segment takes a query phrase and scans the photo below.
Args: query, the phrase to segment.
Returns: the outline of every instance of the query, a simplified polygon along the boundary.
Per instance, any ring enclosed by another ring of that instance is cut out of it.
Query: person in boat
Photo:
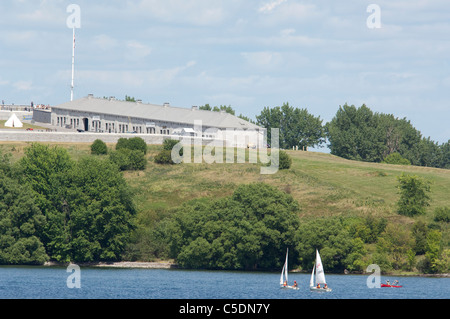
[[[294,283],[293,287],[296,288],[298,287],[298,285],[296,281],[294,281]]]
[[[318,283],[317,286],[318,289],[320,289],[320,283]]]
[[[393,283],[393,285],[398,285],[399,283],[398,279],[397,281],[396,279]]]
[[[386,284],[390,286],[390,281],[388,280],[387,279]]]
[[[283,286],[286,287],[287,285],[287,281],[284,281]]]
[[[324,289],[327,289],[328,288],[326,282],[324,285]]]

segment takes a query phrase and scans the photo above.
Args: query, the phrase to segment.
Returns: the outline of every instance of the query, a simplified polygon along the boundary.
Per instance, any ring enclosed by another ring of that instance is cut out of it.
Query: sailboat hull
[[[282,286],[279,288],[284,289],[288,289],[299,290],[299,287],[289,286]]]
[[[312,291],[319,292],[330,292],[333,290],[330,288],[324,288],[310,287],[311,292]]]

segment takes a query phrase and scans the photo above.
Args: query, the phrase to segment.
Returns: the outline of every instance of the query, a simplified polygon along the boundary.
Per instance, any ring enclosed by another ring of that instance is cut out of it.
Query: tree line
[[[373,162],[382,162],[396,153],[400,165],[403,158],[413,165],[443,168],[450,168],[450,140],[446,143],[440,144],[431,140],[430,137],[426,138],[405,118],[400,119],[391,114],[375,113],[364,104],[359,108],[345,104],[339,108],[335,116],[325,127],[330,149],[332,154],[349,159]]]
[[[283,105],[271,108],[266,106],[256,118],[256,122],[242,115],[240,117],[267,129],[268,139],[271,140],[271,128],[278,128],[280,132],[280,148],[289,149],[296,147],[303,149],[310,147],[322,147],[327,143],[331,154],[348,159],[371,162],[384,162],[394,164],[412,165],[443,168],[450,168],[450,141],[440,144],[434,141],[429,137],[425,137],[405,118],[397,118],[393,114],[375,113],[365,104],[358,108],[352,105],[346,105],[340,106],[336,114],[330,122],[324,123],[320,116],[311,115],[308,110],[294,107],[285,102]],[[229,107],[211,107],[207,105],[201,109],[218,111],[224,110],[232,114],[236,113]]]
[[[430,226],[419,220],[410,229],[398,224],[389,223],[386,219],[369,216],[365,217],[342,217],[299,219],[301,206],[292,196],[272,186],[262,183],[239,186],[231,196],[214,201],[195,200],[180,208],[170,217],[160,222],[153,233],[153,241],[160,257],[175,259],[180,266],[193,269],[253,270],[260,269],[274,270],[281,269],[284,262],[284,253],[288,247],[291,267],[310,271],[314,262],[315,250],[319,248],[326,271],[341,272],[346,271],[363,272],[369,264],[378,264],[383,271],[418,269],[425,273],[434,273],[448,270],[447,251],[443,248],[442,234],[439,230],[439,223],[447,223],[441,220]],[[404,206],[399,200],[399,208]],[[450,213],[447,208],[447,219]]]

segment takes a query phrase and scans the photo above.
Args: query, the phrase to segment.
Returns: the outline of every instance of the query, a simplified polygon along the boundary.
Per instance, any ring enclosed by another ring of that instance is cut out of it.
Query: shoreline
[[[101,262],[79,263],[75,263],[81,267],[104,268],[131,269],[182,269],[176,264],[168,261],[148,262],[136,262],[123,261],[119,262]],[[382,276],[414,277],[421,277],[444,278],[450,278],[450,273],[433,274],[413,273],[398,273],[392,272],[390,273],[383,273]],[[68,263],[47,262],[42,266],[49,267],[66,267],[70,264]],[[371,273],[328,273],[331,275],[371,275]],[[298,271],[293,270],[292,273],[304,273],[306,274],[310,272]]]
[[[126,268],[135,269],[176,269],[179,267],[175,264],[170,262],[159,261],[161,262],[131,262],[123,261],[121,262],[101,262],[79,263],[75,263],[81,267],[106,268],[111,268],[128,269]],[[47,262],[42,266],[49,267],[64,267],[69,265],[70,263]]]

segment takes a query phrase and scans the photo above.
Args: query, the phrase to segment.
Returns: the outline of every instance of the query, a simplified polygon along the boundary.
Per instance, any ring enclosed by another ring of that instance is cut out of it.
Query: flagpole
[[[72,63],[72,73],[71,90],[71,101],[73,101],[74,97],[74,81],[75,63],[75,27],[73,27],[73,46]]]

